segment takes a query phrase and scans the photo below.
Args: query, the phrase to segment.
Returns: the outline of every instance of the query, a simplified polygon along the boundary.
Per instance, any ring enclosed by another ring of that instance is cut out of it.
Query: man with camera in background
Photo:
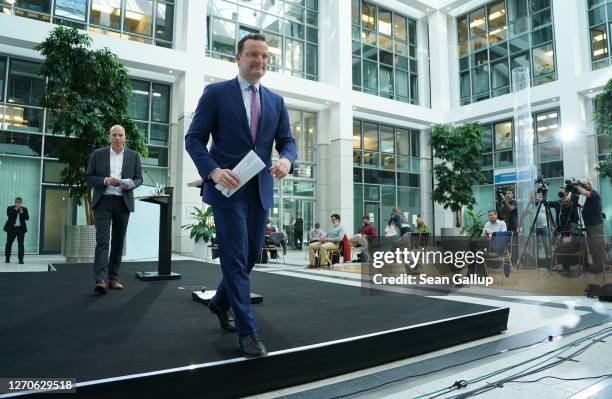
[[[498,189],[498,200],[500,212],[499,215],[501,220],[505,222],[508,231],[512,232],[513,237],[511,249],[512,255],[511,254],[512,262],[516,262],[518,255],[517,228],[517,222],[518,216],[517,207],[517,203],[513,196],[514,194],[512,189],[508,188],[504,192]]]
[[[556,227],[554,232],[555,236],[568,229],[578,224],[578,216],[577,207],[573,207],[569,200],[569,195],[566,191],[566,186],[560,186],[558,193],[559,200],[555,201],[547,201],[547,206],[556,210],[555,223]]]
[[[578,180],[565,182],[572,185],[580,195],[583,195],[586,199],[583,206],[582,213],[584,223],[587,235],[587,244],[592,260],[592,266],[589,271],[592,273],[601,273],[606,259],[604,236],[604,225],[600,194],[594,189],[590,180],[586,180],[582,182]]]

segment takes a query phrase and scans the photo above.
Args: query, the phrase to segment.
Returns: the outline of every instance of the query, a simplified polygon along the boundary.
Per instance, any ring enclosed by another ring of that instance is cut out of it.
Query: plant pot
[[[201,259],[205,259],[204,260],[209,258],[209,249],[208,247],[209,243],[202,240],[197,241],[199,242],[194,242],[193,249],[194,257]]]
[[[64,225],[62,232],[62,254],[65,258],[66,263],[89,263],[93,264],[95,255],[96,243],[96,229],[95,225]],[[126,247],[124,241],[122,255],[125,255]],[[111,229],[111,238],[112,236],[112,227]],[[110,245],[110,238],[109,240],[109,247]]]
[[[457,237],[457,236],[462,236],[461,231],[463,229],[454,227],[452,228],[448,228],[444,227],[442,228],[441,229],[441,235],[446,237],[453,236]]]

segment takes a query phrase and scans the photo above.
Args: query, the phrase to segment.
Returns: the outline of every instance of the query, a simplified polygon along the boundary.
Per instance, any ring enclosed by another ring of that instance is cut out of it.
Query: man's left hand
[[[282,179],[287,176],[291,168],[291,162],[286,158],[279,158],[270,169],[270,173],[274,176],[279,179]]]
[[[125,192],[129,191],[130,189],[131,188],[127,185],[123,184],[121,185],[121,189]]]

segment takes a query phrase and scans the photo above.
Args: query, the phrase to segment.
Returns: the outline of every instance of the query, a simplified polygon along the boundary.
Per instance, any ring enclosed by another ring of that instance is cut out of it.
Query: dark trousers
[[[596,225],[586,226],[587,238],[586,242],[592,259],[592,266],[589,268],[591,272],[599,273],[603,271],[604,265],[607,256],[604,235],[604,223]]]
[[[19,261],[23,261],[24,257],[24,240],[25,232],[20,228],[13,227],[8,229],[10,230],[7,233],[7,239],[5,247],[5,255],[6,259],[10,259],[11,255],[11,251],[14,240],[17,238],[18,246],[18,257]]]
[[[126,206],[122,196],[103,195],[93,210],[94,214],[96,230],[96,246],[93,270],[95,280],[112,280],[118,277],[124,240],[128,224],[130,213]],[[109,239],[110,241],[110,258],[109,255]],[[112,226],[112,238],[111,235],[111,224]]]
[[[213,207],[213,212],[216,228],[216,239],[218,244],[221,268],[223,276],[218,286],[214,300],[215,304],[222,309],[232,309],[234,313],[237,332],[240,336],[256,333],[256,326],[255,315],[250,304],[250,273],[255,264],[260,258],[264,241],[264,228],[267,217],[268,211],[262,207],[256,177],[246,184],[240,198],[232,208]]]
[[[295,249],[297,249],[301,250],[303,245],[303,230],[299,229],[301,230],[296,230],[294,233],[294,245]]]

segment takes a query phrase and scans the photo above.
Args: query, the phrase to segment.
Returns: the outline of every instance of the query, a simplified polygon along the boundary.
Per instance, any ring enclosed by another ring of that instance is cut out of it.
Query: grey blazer
[[[88,185],[94,188],[91,208],[95,207],[105,191],[107,186],[104,183],[104,179],[110,175],[110,147],[105,147],[94,151],[91,156],[86,173],[86,180]],[[137,187],[141,185],[143,180],[142,177],[141,162],[138,153],[130,149],[125,148],[122,167],[121,178],[131,178]],[[134,199],[133,190],[123,191],[123,196],[126,206],[130,212],[134,212]]]

